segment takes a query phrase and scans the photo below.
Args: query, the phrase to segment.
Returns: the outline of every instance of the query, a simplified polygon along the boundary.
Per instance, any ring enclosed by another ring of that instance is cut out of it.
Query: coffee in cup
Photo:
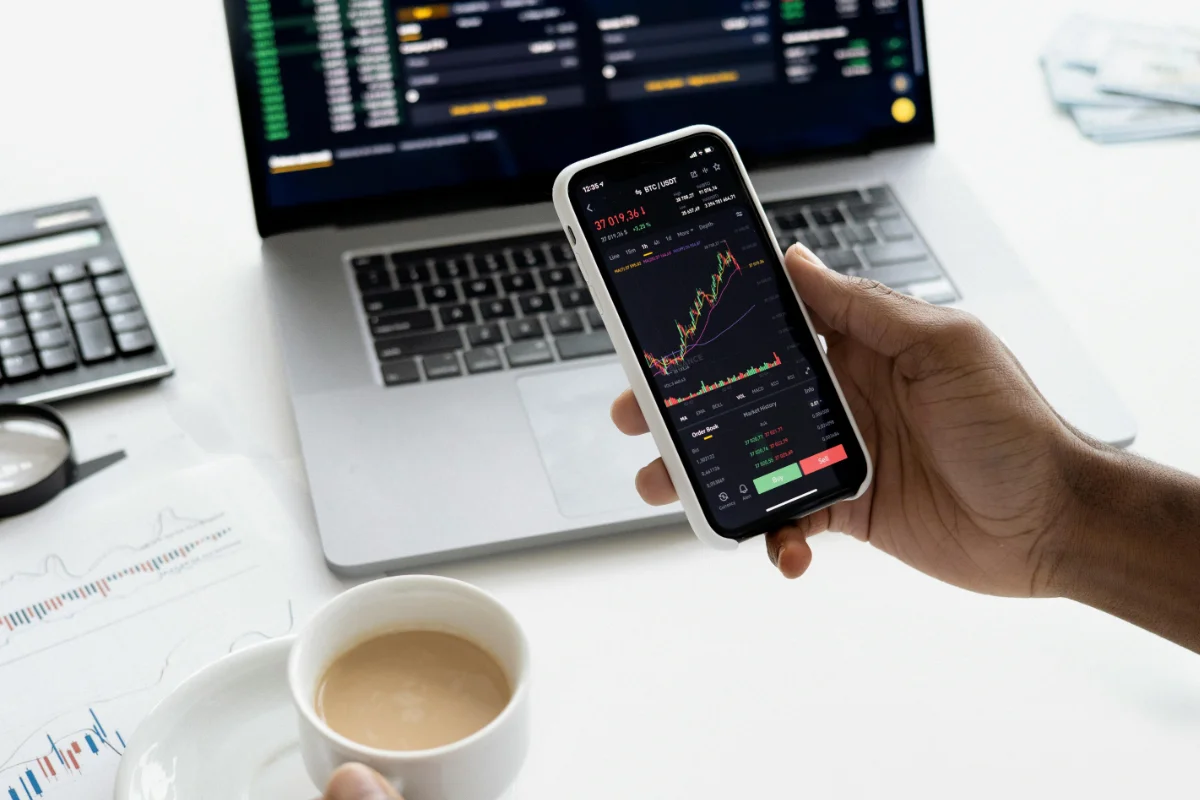
[[[427,750],[448,745],[471,736],[495,720],[512,699],[511,683],[496,659],[475,643],[454,634],[430,630],[407,630],[387,633],[361,642],[335,659],[320,679],[314,704],[317,714],[332,730],[364,746],[393,751]]]

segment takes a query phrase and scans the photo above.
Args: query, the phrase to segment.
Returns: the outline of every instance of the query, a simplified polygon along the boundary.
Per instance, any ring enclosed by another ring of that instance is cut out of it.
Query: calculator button
[[[0,357],[5,357],[17,355],[22,355],[31,352],[33,348],[31,341],[27,335],[19,335],[21,336],[9,337],[0,340]]]
[[[48,276],[42,273],[37,273],[27,272],[16,275],[16,285],[19,290],[25,292],[41,289],[51,285]]]
[[[70,304],[90,299],[96,295],[92,284],[89,280],[64,285],[60,287],[60,295],[64,303]]]
[[[37,330],[33,335],[33,340],[36,346],[40,349],[50,349],[67,345],[70,343],[70,338],[64,328],[58,327],[54,327],[43,330]]]
[[[102,315],[102,310],[100,304],[95,300],[88,300],[78,303],[72,304],[67,307],[68,314],[73,322],[78,323],[97,318]]]
[[[87,270],[93,276],[99,276],[108,275],[117,272],[122,268],[120,262],[106,256],[103,256],[91,259],[87,262]]]
[[[0,296],[6,296],[15,292],[15,286],[13,280],[7,277],[0,278]]]
[[[103,296],[118,294],[130,291],[133,286],[127,274],[122,274],[110,275],[95,279],[95,286],[98,293]]]
[[[104,298],[102,302],[103,307],[106,313],[111,314],[115,314],[137,310],[140,306],[136,295],[129,293],[115,295]]]
[[[44,369],[49,372],[57,371],[72,368],[76,365],[76,357],[72,348],[68,347],[63,347],[52,349],[40,351],[39,355]]]
[[[106,321],[102,319],[98,319],[76,324],[76,332],[79,343],[80,354],[84,362],[91,363],[106,360],[112,358],[116,355],[116,349]]]
[[[20,302],[23,309],[28,312],[48,309],[54,307],[54,293],[50,290],[40,290],[42,291],[27,292],[20,295]]]
[[[147,328],[136,331],[121,333],[117,337],[117,344],[122,354],[129,355],[153,349],[155,344],[152,334]]]
[[[38,331],[59,326],[63,323],[57,309],[49,309],[31,312],[26,315],[29,328],[34,331]]]
[[[82,265],[74,263],[67,263],[55,266],[51,270],[51,274],[55,283],[60,284],[65,284],[85,279],[88,274]]]
[[[148,323],[145,314],[141,311],[133,311],[133,312],[114,314],[109,319],[110,326],[114,332],[121,333],[135,330],[147,327]]]
[[[14,317],[0,318],[0,337],[10,336],[20,334],[25,332],[26,328],[24,320],[20,316]]]
[[[20,313],[20,305],[17,297],[5,297],[0,299],[0,317],[14,316]]]
[[[3,358],[3,368],[5,376],[12,380],[19,380],[37,374],[40,370],[37,360],[31,353],[26,355],[11,356]]]

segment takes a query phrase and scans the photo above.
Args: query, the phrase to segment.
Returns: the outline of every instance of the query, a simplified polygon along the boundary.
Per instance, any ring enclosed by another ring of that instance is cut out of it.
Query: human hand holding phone
[[[787,252],[787,268],[816,325],[828,343],[828,355],[876,467],[874,483],[862,497],[791,522],[768,536],[768,552],[783,574],[793,579],[803,574],[813,558],[806,538],[828,530],[841,531],[867,542],[930,575],[965,589],[1002,596],[1056,596],[1055,571],[1074,531],[1077,499],[1071,484],[1094,447],[1055,413],[1002,342],[973,316],[894,293],[878,283],[841,276],[825,268],[811,252],[798,245]],[[660,459],[637,474],[637,489],[646,502],[659,506],[676,500],[676,492]],[[646,434],[648,426],[631,392],[626,391],[613,406],[613,421],[625,434]]]

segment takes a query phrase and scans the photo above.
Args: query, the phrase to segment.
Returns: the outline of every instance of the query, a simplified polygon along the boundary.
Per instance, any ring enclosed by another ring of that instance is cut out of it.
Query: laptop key
[[[548,263],[546,255],[540,247],[527,247],[512,250],[512,257],[515,264],[518,269],[526,269],[544,266]]]
[[[429,305],[458,302],[461,299],[457,288],[451,284],[435,284],[421,289],[425,302]]]
[[[577,311],[565,311],[560,313],[549,315],[546,320],[549,329],[552,334],[559,335],[583,331],[583,323]]]
[[[593,300],[590,291],[584,287],[561,290],[557,292],[560,304],[563,309],[570,309],[593,305]]]
[[[815,253],[826,266],[835,271],[844,272],[862,267],[862,262],[853,250],[843,249],[819,250]]]
[[[480,312],[484,321],[513,317],[516,313],[515,309],[511,300],[507,298],[480,301]]]
[[[478,348],[464,352],[464,358],[468,371],[473,374],[491,372],[503,369],[503,361],[495,349],[491,347]]]
[[[554,310],[553,300],[550,294],[546,293],[522,296],[519,301],[522,311],[526,314],[535,314]]]
[[[394,386],[418,382],[420,381],[420,372],[415,361],[412,358],[383,364],[381,369],[384,382],[386,386]]]
[[[463,287],[464,295],[468,298],[483,298],[495,296],[498,292],[494,279],[488,278],[482,278],[480,279],[464,282]]]
[[[37,359],[33,354],[11,356],[3,358],[3,367],[4,375],[11,380],[19,380],[30,377],[38,373],[40,369]]]
[[[474,258],[474,262],[477,273],[482,276],[487,275],[492,275],[509,271],[509,265],[503,253],[491,252]]]
[[[551,249],[555,258],[558,263],[566,263],[575,261],[574,253],[569,243],[564,240],[553,245]]]
[[[396,311],[409,308],[415,308],[418,304],[416,292],[411,289],[401,289],[401,290],[372,295],[364,298],[364,309],[369,314],[376,314],[389,311]],[[106,307],[109,300],[106,298]]]
[[[559,287],[567,287],[576,285],[576,280],[572,270],[564,267],[560,267],[542,270],[540,274],[543,285],[548,288]]]
[[[418,283],[427,283],[430,279],[430,271],[428,265],[423,262],[408,262],[396,265],[396,274],[397,280],[401,286],[411,285]],[[393,260],[397,257],[393,255]]]
[[[536,284],[531,274],[518,273],[504,276],[500,281],[505,290],[510,293],[518,293],[536,290]]]
[[[915,241],[877,244],[867,247],[863,251],[866,260],[871,266],[878,267],[920,260],[926,258],[928,254],[923,244]]]
[[[411,334],[378,341],[375,345],[378,358],[383,362],[414,356],[445,352],[462,348],[462,339],[458,329],[441,331]]]
[[[383,255],[360,255],[351,259],[351,266],[356,270],[382,270],[386,268],[386,262]]]
[[[80,356],[85,363],[93,363],[113,358],[116,354],[116,350],[106,319],[97,319],[77,324],[75,329],[79,345]]]
[[[927,259],[917,261],[863,270],[857,273],[863,277],[876,281],[890,287],[898,287],[917,282],[930,280],[941,277],[942,273],[937,264]]]
[[[511,320],[507,323],[507,327],[509,335],[514,342],[516,341],[541,337],[545,334],[540,321],[536,318],[527,318]]]
[[[444,326],[448,326],[464,324],[475,323],[477,319],[474,309],[470,304],[461,304],[459,305],[445,306],[439,309],[439,316]]]
[[[466,259],[462,257],[453,257],[444,259],[437,264],[436,271],[438,276],[444,280],[448,280],[459,279],[468,277],[469,271],[467,265]]]
[[[615,350],[606,331],[596,331],[591,333],[563,336],[556,339],[556,343],[560,357],[564,360],[570,360],[613,353]]]
[[[841,246],[839,241],[833,231],[827,228],[818,228],[808,232],[803,238],[807,239],[810,249],[827,248],[837,248]]]
[[[364,294],[369,294],[389,291],[393,288],[390,275],[383,266],[357,270],[356,281],[360,291]],[[98,288],[101,281],[97,281]]]
[[[900,217],[900,209],[889,202],[884,203],[867,203],[851,204],[848,208],[851,215],[856,221],[864,223],[872,219],[880,220]]]
[[[431,329],[435,328],[435,320],[432,310],[420,310],[418,311],[390,313],[369,317],[369,323],[372,334],[375,338],[383,338]]]
[[[585,314],[589,324],[593,329],[598,330],[605,329],[603,318],[598,309],[594,307],[586,309]]]
[[[489,324],[472,326],[467,329],[467,334],[468,340],[472,347],[480,347],[488,345],[503,343],[503,338],[501,330],[498,324]]]
[[[76,355],[71,347],[62,347],[40,351],[39,355],[43,369],[49,372],[61,371],[75,367],[77,363]]]
[[[460,376],[462,372],[456,353],[437,354],[423,357],[423,364],[426,377],[430,380],[436,380]]]
[[[830,226],[840,224],[846,222],[846,218],[839,208],[827,206],[826,207],[810,208],[810,213],[818,226]]]
[[[775,215],[775,219],[777,223],[782,230],[801,230],[809,228],[809,223],[806,217],[800,212],[780,212]]]
[[[553,362],[553,354],[549,344],[544,338],[532,341],[518,342],[507,346],[506,355],[510,366],[516,368]]]

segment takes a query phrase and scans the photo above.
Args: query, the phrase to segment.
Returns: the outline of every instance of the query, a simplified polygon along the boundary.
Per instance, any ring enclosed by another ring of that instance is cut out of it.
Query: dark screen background
[[[226,0],[249,152],[259,208],[288,208],[400,193],[418,203],[421,195],[472,203],[451,189],[468,185],[549,189],[553,175],[572,161],[690,124],[708,122],[728,132],[750,163],[856,145],[866,146],[932,129],[917,0],[530,0],[509,11],[497,1],[419,6],[387,0]],[[451,118],[450,111],[490,100],[545,100],[544,105]],[[333,158],[318,169],[271,170],[271,158],[329,152]],[[335,130],[333,108],[340,96],[352,109],[353,128]],[[903,125],[893,117],[893,104],[901,96],[914,99],[914,116]],[[715,82],[676,89],[658,79],[697,77]],[[531,41],[558,43],[556,52],[530,55]],[[403,47],[442,47],[432,52],[404,55]],[[637,19],[636,26],[612,30],[612,20]],[[416,24],[413,13],[436,16]],[[465,10],[488,9],[471,17]]]

